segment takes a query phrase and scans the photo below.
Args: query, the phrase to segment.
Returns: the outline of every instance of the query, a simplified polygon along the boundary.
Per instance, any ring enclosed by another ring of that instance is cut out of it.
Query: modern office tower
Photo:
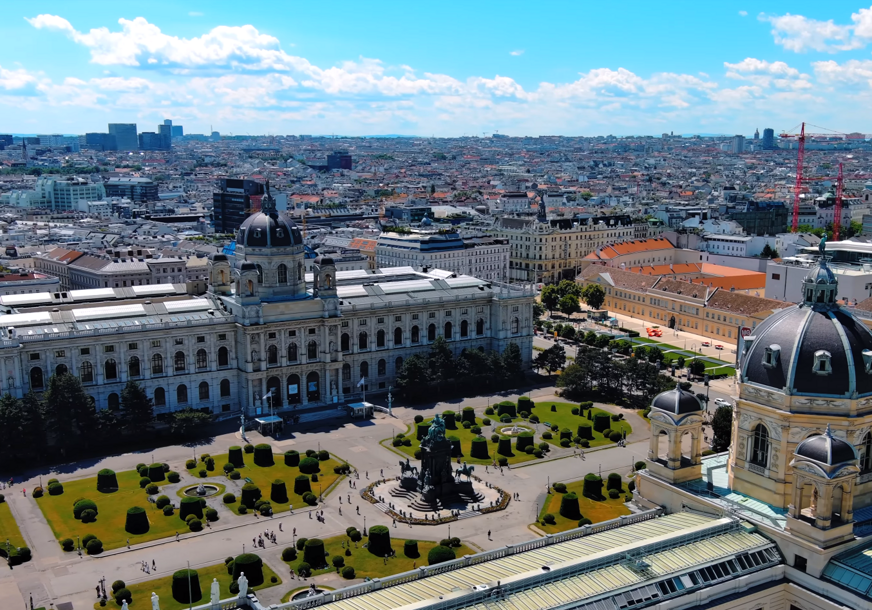
[[[327,166],[328,170],[341,169],[348,170],[352,170],[352,157],[348,152],[342,151],[336,151],[327,155]]]
[[[171,126],[171,133],[172,137],[180,137],[184,136],[183,126],[179,125],[175,125]]]
[[[249,215],[252,208],[252,197],[262,196],[265,192],[264,185],[253,180],[241,179],[222,179],[218,181],[219,192],[213,193],[213,227],[217,233],[234,233]]]
[[[760,139],[760,136],[759,129],[756,129],[754,134],[753,138],[755,142]]]
[[[774,130],[771,128],[765,128],[763,133],[762,144],[763,148],[767,150],[775,149],[776,147],[774,137]]]
[[[117,145],[115,136],[108,133],[86,133],[84,136],[84,145],[87,149],[102,151],[110,151],[117,150]]]
[[[732,138],[731,145],[731,152],[735,154],[744,153],[744,143],[745,139],[744,136],[737,135]]]
[[[139,143],[139,150],[156,151],[163,149],[161,135],[155,132],[143,132],[138,135]]]
[[[114,136],[116,142],[117,150],[122,151],[130,151],[139,149],[139,140],[137,134],[137,128],[136,124],[108,124],[108,130],[109,134]]]
[[[121,197],[126,198],[138,203],[158,200],[158,186],[154,181],[148,178],[130,177],[112,178],[104,183],[107,197]]]
[[[0,134],[0,151],[7,146],[13,145],[13,136],[9,134]]]
[[[210,140],[216,142],[221,140],[221,136],[219,132],[217,131],[212,131],[210,136]]]
[[[172,146],[171,147],[172,131],[172,125],[166,123],[172,121],[166,120],[163,125],[158,125],[158,132],[160,139],[161,145],[161,149],[166,150],[170,150]]]

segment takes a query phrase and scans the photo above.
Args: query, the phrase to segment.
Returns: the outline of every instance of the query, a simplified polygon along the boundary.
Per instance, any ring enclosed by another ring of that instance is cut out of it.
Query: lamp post
[[[392,393],[391,395],[392,386],[389,386],[388,390],[389,389],[387,397],[388,407],[388,412],[392,417]]]
[[[364,526],[363,535],[366,536],[367,534],[366,521],[366,517],[364,514]]]
[[[190,563],[191,562],[187,561],[187,577],[189,593],[189,610],[191,610],[193,606],[193,601],[192,592]]]

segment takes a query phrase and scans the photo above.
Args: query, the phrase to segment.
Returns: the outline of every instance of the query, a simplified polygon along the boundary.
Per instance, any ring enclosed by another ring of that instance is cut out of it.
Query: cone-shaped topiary
[[[149,523],[146,511],[141,507],[133,507],[127,510],[125,529],[126,532],[137,535],[146,533],[149,529]]]
[[[292,467],[296,467],[300,464],[300,459],[299,452],[293,450],[289,450],[284,453],[284,462],[286,466]]]
[[[580,424],[577,428],[577,435],[582,439],[589,440],[593,440],[593,435],[592,428],[590,424]]]
[[[254,463],[259,466],[266,467],[274,465],[273,455],[271,446],[267,444],[259,444],[255,446],[254,455]]]
[[[527,396],[520,396],[517,401],[517,410],[519,413],[522,412],[532,413],[533,408],[535,407],[535,403]]]
[[[156,464],[151,464],[148,468],[148,472],[146,476],[153,482],[157,482],[165,480],[165,472],[163,468],[163,465],[159,463],[154,463]]]
[[[242,488],[240,503],[251,509],[262,496],[261,490],[253,483],[246,483]]]
[[[406,540],[404,544],[404,556],[411,558],[416,558],[420,557],[418,546],[418,542],[415,540]]]
[[[270,498],[272,501],[280,504],[288,502],[287,490],[285,482],[280,480],[274,480],[271,485],[271,491]]]
[[[81,519],[81,513],[86,510],[92,510],[96,513],[98,512],[96,503],[91,500],[83,499],[76,502],[73,507],[74,517],[77,519]]]
[[[561,503],[559,511],[560,515],[568,519],[577,520],[581,518],[578,497],[575,492],[570,492],[563,495],[561,499]]]
[[[571,440],[572,436],[571,430],[568,428],[562,428],[560,431],[560,435],[559,437],[562,441],[562,439],[566,439]]]
[[[516,408],[515,404],[510,401],[504,401],[498,404],[497,416],[501,417],[504,415],[508,415],[513,418],[516,416]]]
[[[103,469],[98,472],[97,479],[97,489],[100,491],[110,491],[118,488],[116,473],[110,469]]]
[[[311,474],[316,473],[320,471],[320,464],[318,459],[313,457],[306,457],[301,460],[299,465],[299,469],[301,473],[306,474]]]
[[[593,422],[593,427],[594,431],[598,432],[602,432],[605,430],[610,428],[610,416],[606,413],[599,413],[594,415]]]
[[[262,568],[263,564],[262,559],[256,554],[247,553],[247,554],[238,555],[233,562],[233,581],[238,580],[240,575],[244,573],[249,583],[250,588],[258,585],[264,583],[263,570]]]
[[[306,475],[299,475],[295,478],[294,485],[294,493],[301,496],[311,491],[311,487],[310,478]]]
[[[450,410],[445,410],[442,414],[443,419],[445,424],[445,428],[450,430],[457,429],[456,421],[456,417],[454,412]]]
[[[606,489],[609,490],[613,490],[622,491],[622,478],[620,474],[616,473],[610,473],[607,478]]]
[[[242,448],[239,446],[230,446],[228,454],[228,462],[232,464],[237,468],[244,467],[244,456]]]
[[[455,436],[448,436],[446,440],[449,440],[451,444],[451,457],[461,457],[463,456],[461,447],[461,443],[459,438]]]
[[[597,501],[603,499],[602,490],[603,482],[601,477],[592,473],[588,473],[584,478],[583,489],[583,495],[586,497]]]
[[[174,573],[172,577],[172,596],[175,601],[186,604],[199,601],[202,597],[198,574],[196,570],[182,569]]]
[[[512,450],[511,443],[511,438],[507,436],[500,436],[498,444],[497,453],[504,456],[510,456],[514,455]]]
[[[430,424],[424,423],[417,423],[417,440],[420,440],[427,436]]]
[[[326,565],[326,557],[324,544],[321,539],[313,538],[306,540],[303,551],[303,561],[309,564],[314,569],[318,569]]]
[[[203,515],[202,509],[202,505],[199,497],[185,497],[181,499],[179,507],[179,518],[183,521],[185,521],[188,515],[195,515],[198,519],[202,519]]]
[[[534,432],[523,432],[518,435],[516,442],[516,449],[520,452],[525,452],[526,448],[534,445]]]
[[[446,546],[438,545],[431,549],[428,554],[428,561],[429,565],[434,565],[456,559],[455,551],[451,548]]]
[[[471,424],[475,424],[475,412],[473,407],[464,407],[461,412],[461,421],[467,421],[471,423]]]
[[[369,529],[369,536],[368,549],[370,553],[380,557],[385,557],[391,553],[390,534],[388,527],[387,526],[374,526]]]
[[[480,436],[473,439],[471,443],[471,450],[470,455],[472,458],[483,459],[489,459],[487,439]]]

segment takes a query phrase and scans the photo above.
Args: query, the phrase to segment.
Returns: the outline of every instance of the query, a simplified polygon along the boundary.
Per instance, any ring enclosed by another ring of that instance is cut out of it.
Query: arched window
[[[360,363],[359,369],[360,373],[360,377],[365,378],[367,378],[369,374],[369,366],[367,361],[364,361]]]
[[[254,296],[255,293],[253,281],[249,280],[247,282],[247,288],[248,296]]]
[[[395,375],[399,375],[402,369],[403,363],[403,358],[401,357],[397,357],[395,361]]]
[[[188,402],[188,393],[186,385],[182,384],[177,387],[177,404],[184,404]]]
[[[209,395],[210,391],[208,382],[204,381],[199,384],[198,390],[199,398],[200,402],[201,401],[209,400]]]
[[[344,332],[341,336],[341,351],[346,352],[350,351],[350,335]]]
[[[319,402],[321,397],[320,388],[320,377],[318,373],[313,371],[308,374],[306,378],[306,385],[307,397],[309,402]]]
[[[751,463],[764,468],[768,467],[769,443],[769,434],[767,428],[762,424],[758,424],[754,431],[752,443]]]
[[[460,337],[462,338],[466,338],[468,337],[469,325],[467,320],[463,320],[461,321],[460,330]]]
[[[342,368],[341,379],[344,393],[350,392],[351,385],[351,368],[348,362],[344,363]]]
[[[164,388],[159,387],[154,390],[153,397],[153,402],[155,406],[166,406],[166,396]]]
[[[107,406],[110,411],[115,411],[119,410],[120,406],[120,399],[118,393],[110,393],[107,398]]]
[[[301,402],[300,376],[293,374],[287,377],[288,395],[288,400],[289,404],[297,404]]]
[[[112,380],[117,379],[118,373],[117,368],[117,364],[115,360],[110,358],[105,361],[104,368],[104,376],[106,380]]]
[[[80,378],[82,383],[92,383],[94,380],[93,366],[90,362],[86,361],[81,364],[80,369]]]
[[[314,340],[310,340],[307,345],[307,360],[316,360],[318,357],[318,348],[317,344]]]
[[[229,350],[225,347],[220,347],[218,351],[218,367],[224,367],[229,366]]]
[[[281,382],[279,377],[270,377],[267,381],[266,386],[267,394],[272,393],[270,394],[268,406],[270,405],[274,408],[282,407],[283,403],[283,395],[281,387]]]
[[[382,359],[380,359],[377,364],[377,376],[381,377],[386,375],[386,360]]]
[[[186,368],[186,360],[185,355],[182,351],[177,351],[174,356],[174,371],[177,373],[181,372],[185,372]]]
[[[63,364],[58,364],[55,371],[55,375],[59,377],[68,373],[68,369],[67,365]]]
[[[219,390],[221,398],[231,396],[231,387],[229,379],[224,379],[220,383]]]
[[[277,268],[277,278],[279,284],[288,284],[288,272],[286,264],[280,264]]]
[[[278,350],[277,346],[273,344],[268,346],[267,351],[267,365],[277,365],[279,359],[278,354]]]
[[[141,370],[140,359],[136,356],[132,356],[129,361],[128,366],[128,373],[129,377],[134,378],[141,376]]]
[[[377,330],[376,347],[379,348],[385,348],[385,334],[384,330]]]
[[[394,339],[393,339],[395,348],[402,345],[403,341],[403,332],[401,328],[397,327],[394,332]]]
[[[196,354],[196,369],[207,369],[208,365],[207,351],[203,349],[199,349]]]
[[[39,367],[35,367],[30,370],[30,381],[31,389],[42,389],[44,385],[43,374],[43,370]]]
[[[513,334],[517,334],[521,331],[520,330],[519,318],[515,317],[512,318],[511,327],[511,333]]]
[[[860,468],[862,473],[872,472],[872,433],[867,433],[863,441],[859,451],[860,457]]]
[[[429,342],[435,341],[436,337],[436,325],[431,323],[428,327],[428,334],[427,338]]]
[[[411,329],[411,342],[414,343],[419,343],[420,341],[420,334],[419,327],[414,325]]]
[[[481,337],[484,333],[485,324],[483,319],[478,319],[476,323],[476,335]]]
[[[366,332],[360,332],[359,335],[359,343],[358,347],[360,350],[364,350],[368,349],[368,337]]]
[[[298,359],[298,347],[296,343],[292,343],[288,345],[287,352],[287,357],[289,362],[296,362]]]
[[[453,327],[452,323],[449,321],[445,323],[444,328],[444,336],[446,340],[449,340],[453,338]]]
[[[264,275],[262,266],[260,264],[256,264],[257,276],[257,283],[259,284],[263,284],[264,279]]]
[[[163,374],[164,371],[163,358],[161,354],[154,354],[152,357],[152,374],[155,375]]]

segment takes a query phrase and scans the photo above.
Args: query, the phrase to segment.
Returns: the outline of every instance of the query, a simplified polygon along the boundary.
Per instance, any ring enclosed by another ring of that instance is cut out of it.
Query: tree
[[[732,420],[732,407],[724,405],[717,408],[713,416],[711,425],[713,434],[711,446],[713,451],[720,453],[726,450],[729,446],[731,442]]]
[[[440,387],[443,382],[454,379],[455,375],[455,364],[453,354],[444,337],[440,335],[436,339],[431,346],[428,358],[430,373],[430,378]]]
[[[765,245],[761,252],[761,257],[771,259],[779,257],[778,251],[770,246],[769,244],[765,244]]]
[[[596,341],[597,335],[593,330],[589,330],[584,334],[583,342],[587,345],[594,345]]]
[[[553,311],[557,306],[560,299],[560,295],[557,286],[550,284],[542,288],[540,296],[542,304],[548,311],[553,313]]]
[[[490,375],[488,368],[488,358],[485,352],[475,349],[465,349],[458,357],[456,361],[456,367],[457,375],[462,378],[477,380]]]
[[[649,346],[647,350],[647,358],[649,362],[654,362],[661,361],[665,358],[662,351],[659,347],[653,346]]]
[[[568,295],[573,295],[576,297],[580,297],[582,290],[582,286],[571,280],[561,280],[557,286],[558,292],[561,298],[562,298]]]
[[[590,308],[596,310],[600,310],[605,300],[605,292],[603,288],[597,284],[588,284],[582,291],[581,297]]]
[[[49,380],[47,389],[44,394],[44,399],[46,418],[46,428],[62,453],[82,442],[87,445],[88,434],[94,427],[96,413],[92,399],[85,393],[81,385],[79,378],[70,374],[52,375]]]
[[[703,375],[706,367],[704,361],[697,359],[695,359],[690,362],[688,366],[688,370],[690,374],[698,377]]]
[[[541,303],[534,301],[533,305],[533,309],[534,319],[538,320],[543,316],[545,312],[545,307]]]
[[[511,342],[507,346],[503,353],[501,358],[505,372],[506,377],[514,382],[520,382],[524,380],[523,365],[523,360],[519,346],[515,343]]]
[[[568,294],[561,298],[558,304],[558,309],[565,315],[569,316],[580,311],[580,307],[578,297],[572,294]]]
[[[607,348],[611,340],[609,339],[609,335],[604,334],[600,335],[597,335],[594,345],[598,348]]]
[[[172,432],[181,436],[187,436],[196,428],[206,424],[212,420],[209,414],[194,410],[189,408],[184,410],[174,412],[172,416],[171,427]]]
[[[564,349],[559,345],[556,344],[543,351],[538,353],[537,357],[534,359],[533,364],[537,369],[545,369],[550,374],[557,370],[561,369],[565,365],[566,357]]]
[[[136,381],[129,380],[120,394],[120,405],[124,415],[123,426],[126,430],[132,431],[143,430],[147,428],[152,422],[154,418],[153,409],[153,403],[144,390]]]
[[[685,357],[683,356],[679,356],[676,360],[676,365],[678,369],[683,369],[685,365]]]
[[[24,401],[16,398],[7,393],[0,400],[0,461],[21,462],[29,458],[38,456],[44,446],[45,437],[43,427],[43,412],[42,405],[37,396],[31,392],[26,397],[27,406]]]
[[[559,335],[562,339],[563,338],[570,340],[574,339],[576,335],[576,331],[574,327],[569,324],[565,324],[561,329]]]
[[[409,396],[417,396],[425,390],[429,380],[429,368],[426,359],[422,356],[418,354],[414,354],[404,361],[397,380],[397,385],[405,391]]]

